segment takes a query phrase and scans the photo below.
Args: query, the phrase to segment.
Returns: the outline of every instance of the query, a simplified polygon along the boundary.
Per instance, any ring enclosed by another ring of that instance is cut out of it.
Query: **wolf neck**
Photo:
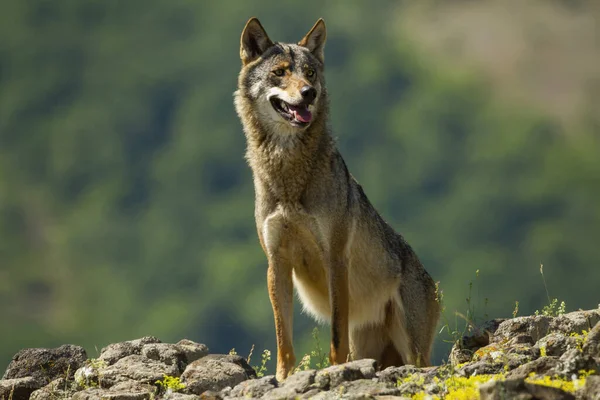
[[[247,158],[252,169],[257,191],[272,196],[274,201],[278,203],[298,203],[311,184],[328,172],[329,160],[334,149],[333,141],[328,131],[327,122],[324,116],[328,113],[324,109],[306,130],[290,134],[290,132],[269,132],[256,121],[246,121],[246,134],[248,143]]]

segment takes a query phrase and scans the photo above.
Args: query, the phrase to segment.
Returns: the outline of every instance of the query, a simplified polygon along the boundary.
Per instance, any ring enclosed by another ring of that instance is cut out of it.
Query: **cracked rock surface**
[[[362,359],[317,370],[299,370],[281,383],[272,375],[259,377],[245,359],[237,355],[210,354],[206,345],[185,339],[175,343],[164,343],[152,336],[109,345],[103,349],[97,359],[88,359],[84,349],[78,346],[66,345],[52,349],[25,349],[16,353],[0,381],[0,400],[56,400],[60,399],[99,400],[148,400],[163,399],[184,400],[207,399],[382,399],[421,398],[442,399],[446,397],[493,399],[600,399],[600,310],[573,312],[555,317],[535,316],[491,320],[473,329],[471,333],[456,342],[445,365],[424,368],[408,365],[381,370],[374,360]]]

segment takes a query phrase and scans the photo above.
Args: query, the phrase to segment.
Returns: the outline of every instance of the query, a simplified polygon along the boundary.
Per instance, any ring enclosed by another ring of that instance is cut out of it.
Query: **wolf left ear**
[[[324,47],[327,35],[326,28],[324,20],[320,18],[302,40],[297,44],[304,47],[305,47],[315,55],[319,61],[324,62]]]
[[[257,18],[253,17],[246,24],[241,36],[240,58],[241,58],[243,65],[245,65],[253,61],[259,57],[269,48],[274,44],[269,38],[266,32]]]

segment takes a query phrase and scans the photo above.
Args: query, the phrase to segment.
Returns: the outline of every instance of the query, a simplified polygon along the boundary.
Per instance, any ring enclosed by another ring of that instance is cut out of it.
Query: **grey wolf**
[[[434,282],[404,238],[382,219],[348,169],[333,140],[328,123],[328,99],[324,76],[324,49],[327,28],[321,18],[297,44],[273,43],[257,18],[252,18],[247,23],[241,36],[240,54],[242,65],[234,98],[235,107],[243,126],[247,143],[246,158],[252,170],[255,190],[255,216],[259,240],[268,260],[267,279],[269,295],[274,315],[277,343],[277,379],[283,380],[291,373],[296,362],[292,337],[293,286],[295,287],[305,310],[319,321],[331,323],[330,360],[332,364],[343,363],[350,359],[374,358],[383,366],[409,364],[429,365],[435,329],[440,314]]]

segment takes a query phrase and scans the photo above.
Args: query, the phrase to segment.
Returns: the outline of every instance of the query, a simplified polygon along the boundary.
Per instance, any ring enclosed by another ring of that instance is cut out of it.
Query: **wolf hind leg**
[[[402,364],[422,366],[427,362],[417,350],[414,345],[413,337],[410,335],[411,331],[408,326],[407,322],[406,315],[402,301],[398,294],[388,305],[386,312],[386,326],[389,339],[401,360]]]
[[[350,331],[350,347],[351,359],[355,360],[367,358],[374,359],[381,365],[382,359],[382,355],[384,351],[389,344],[388,334],[385,325],[380,324],[356,327]]]

